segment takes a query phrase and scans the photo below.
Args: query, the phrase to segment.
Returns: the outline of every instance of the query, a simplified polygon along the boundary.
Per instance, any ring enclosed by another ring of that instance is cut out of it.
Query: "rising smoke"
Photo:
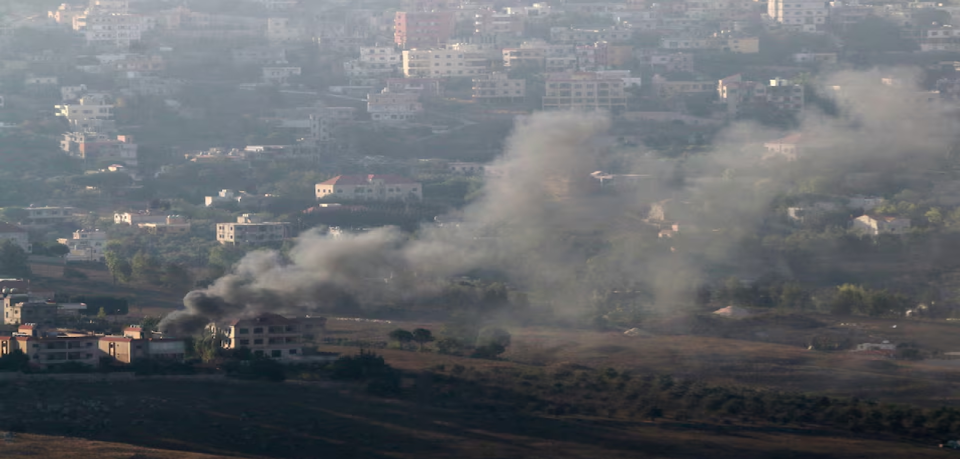
[[[797,175],[830,174],[834,176],[897,164],[906,156],[919,168],[943,153],[952,140],[956,122],[915,87],[915,73],[895,71],[900,86],[882,85],[879,78],[891,72],[841,72],[822,82],[819,93],[833,96],[842,115],[836,118],[812,109],[804,114],[800,127],[808,151],[797,162],[762,161],[756,145],[785,134],[738,122],[722,131],[712,152],[684,163],[687,186],[680,190],[659,185],[657,168],[637,161],[632,171],[651,174],[653,184],[625,193],[598,193],[590,172],[603,169],[613,160],[634,162],[643,152],[613,158],[605,138],[612,124],[606,115],[577,113],[537,113],[517,123],[502,156],[491,165],[483,196],[466,207],[459,223],[425,227],[413,237],[393,228],[381,228],[336,239],[313,232],[302,234],[287,260],[271,251],[252,251],[229,273],[205,289],[191,292],[184,299],[185,309],[166,316],[159,328],[181,335],[196,332],[208,323],[253,316],[260,313],[299,314],[313,310],[328,310],[345,301],[363,305],[409,301],[435,294],[445,280],[480,269],[504,273],[516,287],[544,292],[544,300],[561,313],[582,313],[599,291],[645,288],[659,308],[678,308],[690,303],[695,286],[705,277],[704,266],[725,263],[744,269],[765,269],[737,252],[737,243],[761,221],[773,197],[796,186]],[[704,235],[677,252],[657,238],[657,229],[644,222],[651,204],[669,197],[683,220]]]

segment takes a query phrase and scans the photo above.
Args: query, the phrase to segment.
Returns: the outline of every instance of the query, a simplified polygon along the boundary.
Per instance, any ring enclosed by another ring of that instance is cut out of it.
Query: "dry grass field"
[[[11,442],[0,442],[0,457],[34,456],[56,458],[191,458],[224,457],[271,458],[536,458],[775,458],[942,458],[946,452],[931,446],[868,438],[855,438],[804,429],[694,425],[667,422],[632,422],[582,417],[529,416],[438,408],[417,402],[382,399],[359,394],[348,386],[294,383],[220,383],[212,381],[165,381],[143,380],[119,384],[94,383],[50,384],[13,389],[18,397],[5,403],[0,423],[18,422],[29,434],[20,434]],[[94,417],[85,412],[56,413],[67,400],[84,400],[103,404]]]
[[[643,337],[626,336],[622,333],[535,327],[512,329],[513,341],[502,362],[495,362],[425,353],[386,349],[381,351],[392,365],[402,369],[415,370],[439,364],[457,364],[477,366],[514,365],[548,366],[563,363],[570,363],[598,369],[611,368],[643,374],[665,374],[719,383],[733,383],[788,391],[805,392],[906,403],[929,407],[960,406],[960,365],[954,367],[931,361],[876,360],[845,351],[826,352],[809,350],[803,345],[808,337],[831,330],[849,334],[858,342],[912,342],[922,348],[947,352],[960,349],[960,326],[951,323],[857,318],[848,321],[816,316],[822,326],[797,330],[775,323],[778,319],[770,319],[771,324],[753,323],[753,328],[763,328],[766,338],[757,338],[754,333],[741,333],[744,337],[705,336],[701,334],[653,334]],[[388,341],[387,333],[396,328],[412,329],[419,327],[439,330],[440,324],[420,323],[380,323],[330,320],[328,324],[328,336],[373,342]],[[333,352],[350,352],[351,348],[323,345],[321,350]]]

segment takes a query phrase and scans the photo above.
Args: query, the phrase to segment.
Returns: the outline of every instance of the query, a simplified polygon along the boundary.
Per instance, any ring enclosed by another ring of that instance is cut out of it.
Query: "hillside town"
[[[396,0],[1,0],[0,10],[0,228],[0,382],[97,374],[108,380],[177,376],[186,388],[198,377],[259,383],[295,380],[309,391],[363,383],[363,397],[394,397],[421,407],[471,410],[486,402],[491,416],[505,416],[497,404],[511,399],[530,416],[590,416],[657,424],[767,422],[781,433],[811,427],[925,441],[960,437],[954,376],[960,345],[950,332],[960,313],[960,126],[960,3],[886,0]],[[237,448],[142,442],[173,450],[264,457],[320,457],[296,448],[269,455],[282,436],[256,437],[248,428]],[[326,445],[330,457],[402,457],[350,449]],[[621,399],[583,395],[595,378],[608,394],[634,387]],[[777,407],[788,394],[812,394],[802,409]],[[0,414],[0,433],[31,430]],[[502,369],[470,368],[473,358]],[[733,457],[774,457],[754,451]],[[228,391],[211,390],[211,404]],[[249,419],[248,411],[221,418]],[[530,457],[512,450],[499,457]]]

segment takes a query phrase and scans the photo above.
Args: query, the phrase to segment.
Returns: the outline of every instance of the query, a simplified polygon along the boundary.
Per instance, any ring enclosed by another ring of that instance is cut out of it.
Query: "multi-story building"
[[[283,241],[288,236],[288,224],[283,222],[264,222],[255,214],[242,214],[235,223],[217,223],[217,241],[224,245],[252,245]]]
[[[752,81],[744,81],[740,73],[720,80],[717,85],[718,102],[726,106],[728,115],[734,116],[740,114],[744,108],[766,104],[781,110],[793,112],[801,111],[804,106],[804,91],[802,86],[783,79],[778,78],[771,80],[769,85]]]
[[[506,47],[502,49],[503,66],[509,68],[523,67],[532,68],[538,68],[550,72],[555,71],[574,70],[576,65],[576,56],[574,44],[551,44],[541,41],[523,42],[519,48],[513,47]],[[550,64],[546,64],[549,58]]]
[[[71,207],[47,206],[42,207],[28,207],[24,209],[28,214],[20,223],[25,226],[39,226],[50,225],[64,222],[70,220],[74,217],[75,208]]]
[[[631,40],[633,36],[633,30],[628,28],[622,28],[612,27],[600,29],[577,29],[570,27],[550,27],[550,38],[552,43],[579,44],[592,44],[598,42],[625,42]]]
[[[489,72],[490,60],[485,54],[481,53],[464,51],[455,47],[446,47],[433,49],[417,49],[405,50],[401,53],[403,57],[402,72],[405,77],[471,77]]]
[[[82,229],[74,232],[71,239],[63,238],[58,239],[58,242],[65,245],[71,249],[70,253],[66,255],[66,261],[102,261],[104,258],[104,252],[108,238],[106,232],[99,229],[91,230]]]
[[[548,74],[546,81],[546,90],[542,102],[544,110],[556,109],[593,110],[598,110],[602,109],[614,111],[625,110],[627,104],[625,90],[626,85],[622,78],[607,77],[595,72],[577,72],[575,73],[564,73]]]
[[[473,79],[472,96],[474,100],[484,102],[507,102],[520,101],[524,100],[526,93],[525,89],[526,81],[522,79],[510,79],[507,74],[501,73],[494,73],[489,75],[480,76]]]
[[[102,357],[107,357],[110,361],[128,364],[140,359],[161,359],[183,361],[185,353],[185,341],[178,339],[144,337],[140,327],[133,326],[125,328],[123,336],[105,336],[73,331],[54,329],[41,324],[27,323],[19,326],[17,331],[11,336],[0,336],[0,357],[19,350],[27,356],[32,367],[45,368],[69,363],[74,364],[79,363],[94,367],[103,363]]]
[[[83,159],[103,162],[122,163],[127,166],[136,167],[138,163],[138,145],[134,143],[132,137],[125,135],[120,135],[113,138],[104,134],[86,131],[64,133],[61,142],[61,149],[70,156]]]
[[[28,294],[4,294],[4,325],[11,325],[33,323],[47,325],[53,325],[56,320],[58,308],[56,302],[48,301],[33,297]]]
[[[394,175],[386,175],[372,174],[364,176],[353,176],[341,175],[315,185],[317,199],[332,197],[350,200],[373,200],[377,201],[400,200],[422,200],[422,187],[420,183],[407,178]]]
[[[70,333],[54,331],[50,331],[44,327],[53,324],[23,323],[12,337],[3,337],[0,343],[0,355],[19,350],[27,356],[32,366],[44,368],[69,363],[80,363],[91,366],[98,366],[100,354],[98,347],[99,336],[77,333]]]
[[[394,22],[394,43],[405,49],[435,47],[444,44],[452,37],[455,30],[455,17],[453,11],[439,11],[435,12],[396,12]]]
[[[711,50],[747,54],[759,53],[759,38],[739,34],[721,33],[706,37],[669,36],[661,38],[660,48],[672,50]]]
[[[267,21],[266,37],[270,43],[287,43],[303,41],[308,41],[310,37],[305,26],[298,18],[286,17],[269,17]]]
[[[290,318],[270,313],[265,313],[252,318],[234,320],[223,325],[211,324],[207,327],[217,335],[222,336],[221,346],[226,349],[249,349],[254,356],[285,360],[299,358],[302,354],[303,343],[313,341],[318,333],[324,329],[326,319],[322,317]]]
[[[24,229],[14,224],[4,222],[0,222],[0,243],[9,240],[19,246],[27,252],[31,252],[31,246],[29,242],[28,232]],[[4,273],[0,273],[1,276]]]
[[[637,56],[640,63],[651,66],[655,72],[694,72],[694,58],[692,53],[680,52],[669,52],[658,50],[643,49],[638,51]]]
[[[86,98],[81,99],[79,104],[73,104],[55,105],[56,115],[66,118],[71,128],[75,131],[98,131],[105,132],[110,130],[114,127],[113,120],[113,105],[104,103],[100,100],[93,100]]]
[[[393,47],[360,47],[359,61],[366,64],[380,64],[395,68],[400,67],[402,60],[402,56],[400,52]]]
[[[373,121],[390,122],[410,120],[418,117],[423,111],[422,105],[419,101],[419,94],[415,93],[397,93],[391,92],[386,88],[382,92],[368,94],[367,99],[367,111],[370,115]]]
[[[422,98],[441,97],[443,94],[443,88],[442,79],[438,78],[391,78],[386,80],[386,87],[390,92],[405,93],[416,93]]]
[[[144,18],[139,15],[119,13],[99,12],[88,11],[90,12],[73,18],[73,30],[83,33],[89,45],[110,45],[118,47],[127,47],[141,39],[141,33],[146,29]]]
[[[821,0],[767,0],[767,15],[774,21],[783,25],[786,29],[804,32],[825,32],[826,21],[829,14],[828,2]]]
[[[485,8],[476,12],[474,21],[475,29],[474,34],[484,36],[497,36],[506,35],[519,37],[523,35],[524,29],[524,16],[517,14],[513,14],[509,11],[503,12],[499,12],[491,8]]]

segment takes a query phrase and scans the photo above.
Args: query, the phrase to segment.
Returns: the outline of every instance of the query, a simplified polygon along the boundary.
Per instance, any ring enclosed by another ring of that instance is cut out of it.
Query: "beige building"
[[[145,230],[152,234],[181,234],[188,233],[191,228],[191,224],[186,217],[179,215],[168,215],[164,222],[156,222],[138,223],[138,228]]]
[[[489,75],[480,76],[473,79],[472,97],[475,101],[484,102],[507,102],[520,101],[524,100],[526,93],[526,81],[523,79],[510,79],[507,74],[501,73],[494,73]]]
[[[767,159],[777,157],[782,157],[791,161],[796,160],[801,151],[801,146],[803,139],[802,134],[791,134],[791,135],[769,142],[764,143],[764,148],[766,149],[766,153],[762,159]]]
[[[82,229],[74,232],[71,239],[64,238],[58,239],[58,242],[69,247],[71,252],[65,256],[67,261],[101,261],[104,257],[104,251],[108,238],[106,232],[98,229],[92,230]]]
[[[72,130],[77,131],[102,131],[104,127],[112,126],[113,111],[113,105],[101,103],[94,103],[102,101],[89,101],[85,99],[81,99],[79,104],[55,105],[56,115],[66,118]]]
[[[56,303],[33,299],[29,294],[6,294],[4,297],[4,325],[28,324],[27,323],[46,325],[54,325],[57,315],[58,307]]]
[[[88,45],[110,45],[118,47],[127,47],[141,39],[141,34],[146,28],[146,22],[143,16],[131,14],[120,13],[92,12],[86,14],[73,17],[73,29],[84,34]]]
[[[374,200],[378,201],[401,200],[422,200],[422,184],[410,179],[394,175],[387,175],[371,174],[364,176],[353,176],[341,175],[320,183],[316,185],[316,198],[321,199],[329,197],[350,200]]]
[[[100,354],[97,344],[100,339],[98,336],[75,333],[66,333],[47,330],[37,324],[22,324],[13,337],[0,337],[0,354],[4,355],[18,349],[27,356],[32,366],[43,368],[68,363],[79,363],[91,366],[98,366]]]
[[[911,227],[911,223],[910,219],[887,216],[862,215],[853,220],[852,225],[853,229],[858,230],[870,235],[875,236],[883,234],[888,234],[901,235],[907,232]]]
[[[419,49],[403,50],[402,55],[402,72],[405,77],[472,77],[490,72],[490,60],[485,53],[464,50],[454,46],[432,49]]]
[[[595,72],[579,72],[575,73],[564,73],[547,75],[545,95],[542,100],[544,110],[558,109],[563,110],[598,110],[602,109],[614,111],[626,110],[626,103],[625,83],[622,78],[613,78],[605,77]]]
[[[828,2],[820,0],[767,0],[767,15],[775,22],[779,23],[786,29],[795,31],[812,33],[824,31],[829,13]]]
[[[115,212],[114,217],[114,223],[120,225],[138,226],[144,223],[165,223],[167,216],[164,214],[155,213],[149,210],[142,210],[144,211],[130,212]]]
[[[253,318],[237,320],[231,322],[221,330],[224,336],[221,342],[223,348],[230,349],[247,348],[256,356],[261,356],[284,360],[298,357],[302,355],[303,325],[296,320],[286,318],[276,314],[266,313]]]
[[[255,214],[242,214],[235,223],[217,223],[217,241],[224,245],[252,245],[283,241],[287,236],[288,224],[283,222],[264,222]]]
[[[393,92],[385,88],[379,93],[371,93],[367,95],[367,111],[370,115],[373,121],[384,122],[391,122],[404,121],[414,119],[421,115],[423,111],[423,107],[419,100],[419,93]]]

